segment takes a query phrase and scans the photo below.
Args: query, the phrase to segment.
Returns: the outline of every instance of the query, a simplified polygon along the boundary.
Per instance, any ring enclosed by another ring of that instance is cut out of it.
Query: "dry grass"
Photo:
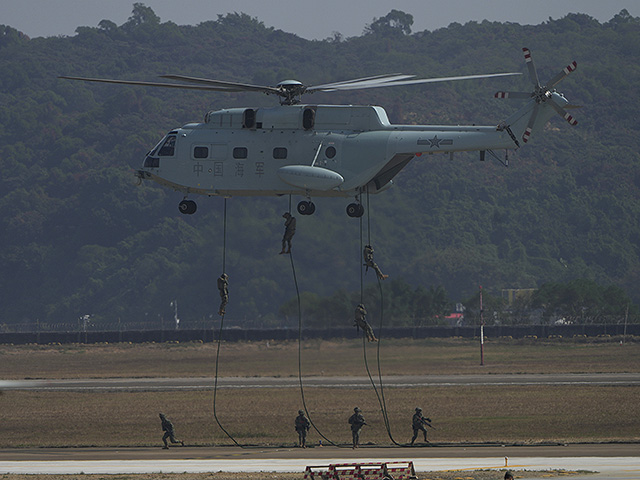
[[[486,442],[519,443],[596,441],[640,441],[640,387],[546,386],[517,386],[511,387],[449,387],[384,389],[392,435],[398,443],[409,442],[411,434],[410,421],[414,406],[422,406],[438,430],[429,430],[430,441],[439,443],[458,442]],[[158,412],[165,412],[175,424],[178,437],[190,445],[233,445],[215,422],[212,409],[213,391],[141,392],[132,393],[112,392],[93,393],[8,391],[0,397],[0,421],[4,433],[0,438],[0,447],[33,446],[161,446],[161,434]],[[292,422],[302,405],[298,389],[222,389],[217,394],[217,416],[224,427],[240,444],[293,445],[297,439]],[[362,409],[369,425],[363,429],[361,440],[379,445],[390,444],[375,394],[370,390],[312,388],[304,392],[311,419],[324,436],[336,443],[350,443],[350,433],[347,419],[356,404]],[[310,431],[309,442],[316,443],[322,438],[314,431]]]
[[[463,339],[392,339],[382,341],[380,352],[382,370],[385,375],[415,374],[510,373],[551,373],[640,372],[640,342],[633,342],[620,346],[618,342],[604,339],[583,343],[560,340],[531,340],[489,339],[485,344],[485,366],[481,367],[478,341]],[[166,377],[190,377],[213,376],[215,369],[216,344],[187,343],[173,344],[31,345],[22,346],[0,345],[0,378],[9,379],[34,378]],[[280,342],[223,343],[220,356],[220,376],[277,376],[286,377],[298,375],[298,345],[296,341]],[[327,341],[313,340],[302,343],[302,371],[304,376],[364,375],[362,342],[357,339]],[[375,364],[378,344],[368,344],[367,353],[370,364]]]
[[[411,436],[410,421],[414,407],[420,405],[438,428],[429,432],[433,442],[491,442],[520,443],[594,441],[640,441],[640,387],[608,386],[513,386],[505,387],[474,387],[386,388],[384,392],[393,438],[400,443],[407,442]],[[232,444],[213,420],[213,391],[134,392],[96,392],[92,393],[11,391],[0,392],[0,447],[33,446],[133,446],[160,445],[161,434],[158,412],[165,412],[175,423],[178,435],[192,445]],[[619,344],[611,341],[582,342],[493,339],[485,344],[485,367],[479,367],[479,348],[475,342],[461,339],[402,340],[383,341],[381,352],[383,374],[472,373],[640,372],[640,343]],[[0,346],[0,379],[40,378],[213,376],[215,364],[215,344],[180,344],[110,345]],[[222,425],[241,443],[268,445],[294,444],[293,418],[302,404],[299,389],[218,389],[217,412]],[[372,389],[306,388],[305,397],[311,419],[325,436],[338,443],[349,443],[350,433],[346,421],[354,406],[362,408],[369,424],[362,433],[362,441],[385,445],[390,443],[380,412],[380,405]],[[297,376],[297,342],[223,343],[220,362],[220,376]],[[304,341],[302,375],[365,375],[360,340]],[[376,346],[367,345],[368,362],[375,365]],[[317,442],[321,437],[312,430],[309,441]]]

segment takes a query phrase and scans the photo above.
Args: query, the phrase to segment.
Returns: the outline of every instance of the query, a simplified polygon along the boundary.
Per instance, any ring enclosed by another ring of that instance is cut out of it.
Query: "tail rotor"
[[[530,50],[527,48],[522,48],[529,74],[530,79],[534,86],[533,92],[514,92],[500,91],[495,94],[495,98],[506,99],[534,99],[536,103],[523,135],[522,140],[526,143],[529,139],[541,105],[546,104],[550,106],[572,126],[577,125],[577,120],[565,110],[566,102],[563,107],[555,100],[560,97],[561,101],[565,100],[554,88],[557,84],[578,68],[575,60],[568,65],[545,85],[541,85],[539,79],[537,71],[534,64]]]

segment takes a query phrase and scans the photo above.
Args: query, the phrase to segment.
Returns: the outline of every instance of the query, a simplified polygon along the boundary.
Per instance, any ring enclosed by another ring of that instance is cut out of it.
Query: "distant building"
[[[512,306],[516,299],[530,299],[533,294],[536,290],[535,288],[528,288],[526,289],[502,289],[502,298],[507,300],[509,306]]]

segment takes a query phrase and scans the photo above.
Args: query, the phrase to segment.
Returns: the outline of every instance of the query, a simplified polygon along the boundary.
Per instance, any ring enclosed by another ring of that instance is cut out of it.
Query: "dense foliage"
[[[434,76],[525,70],[520,47],[527,46],[533,51],[541,79],[549,79],[571,60],[578,61],[578,71],[558,85],[573,103],[585,106],[575,112],[580,124],[573,129],[557,117],[526,147],[511,155],[508,169],[494,161],[479,162],[475,154],[416,158],[396,179],[396,187],[371,198],[371,236],[378,262],[391,277],[383,286],[394,320],[401,324],[423,323],[450,302],[470,298],[481,284],[498,298],[502,289],[564,284],[579,279],[615,287],[634,302],[640,301],[640,125],[636,116],[640,108],[640,20],[623,11],[605,24],[583,14],[573,14],[535,26],[488,22],[453,23],[447,28],[411,33],[413,16],[395,10],[370,24],[359,37],[310,41],[270,27],[244,14],[229,14],[191,27],[163,21],[149,8],[135,3],[131,18],[121,26],[105,19],[96,27],[79,27],[73,37],[29,38],[9,26],[0,26],[0,323],[41,322],[74,323],[80,316],[91,313],[94,322],[149,320],[173,316],[171,301],[178,300],[182,321],[212,317],[219,304],[215,281],[221,270],[223,199],[202,197],[197,215],[183,217],[176,208],[181,195],[151,184],[136,186],[133,172],[149,149],[171,128],[201,118],[206,111],[225,107],[273,105],[274,99],[250,94],[198,93],[64,81],[59,74],[147,80],[169,72],[267,85],[289,77],[313,84],[392,72]],[[274,326],[291,315],[295,291],[289,258],[277,255],[288,199],[236,198],[228,200],[227,270],[231,279],[228,318],[235,325]],[[355,292],[359,292],[361,255],[358,222],[344,215],[345,200],[315,199],[317,214],[299,219],[294,249],[297,276],[306,311],[333,313],[311,316],[320,322],[351,323]],[[518,105],[493,99],[494,90],[531,88],[525,77],[314,96],[313,102],[383,104],[393,123],[496,124]],[[377,295],[375,276],[365,276],[367,296]],[[539,293],[549,304],[554,288]]]

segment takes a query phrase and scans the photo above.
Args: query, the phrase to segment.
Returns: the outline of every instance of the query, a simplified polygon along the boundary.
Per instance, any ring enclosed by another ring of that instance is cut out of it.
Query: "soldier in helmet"
[[[217,280],[217,287],[219,291],[221,299],[221,302],[218,314],[221,316],[225,315],[225,308],[228,303],[229,299],[228,284],[229,286],[229,278],[227,274],[223,273]]]
[[[418,431],[422,431],[424,436],[424,441],[428,443],[427,436],[427,432],[424,425],[432,426],[430,425],[431,419],[423,417],[422,410],[421,408],[417,407],[413,416],[412,420],[413,436],[411,440],[411,445],[413,445],[418,435]]]
[[[304,410],[299,410],[298,415],[295,420],[295,429],[298,434],[300,447],[306,448],[306,437],[307,433],[310,428],[310,422],[305,415]]]
[[[372,246],[367,244],[364,248],[363,253],[364,261],[367,268],[371,268],[375,271],[378,278],[382,280],[388,278],[388,275],[383,274],[377,263],[375,263],[373,259],[373,255],[374,251]]]
[[[356,308],[354,313],[355,321],[354,325],[362,329],[366,334],[367,338],[369,342],[376,342],[377,340],[372,329],[372,328],[366,320],[367,312],[363,304],[359,304]]]
[[[184,442],[176,439],[174,427],[172,423],[163,413],[158,413],[162,423],[162,430],[165,432],[162,439],[164,444],[163,449],[167,449],[169,448],[167,440],[168,438],[172,444],[179,443],[184,447]]]
[[[285,218],[285,230],[284,235],[282,241],[282,249],[280,254],[290,253],[291,249],[292,239],[295,233],[296,229],[296,218],[292,216],[288,211],[283,214],[283,218]],[[285,252],[285,246],[288,246],[288,248]]]
[[[348,420],[351,429],[352,435],[352,448],[354,449],[359,446],[359,438],[360,432],[363,426],[367,425],[361,411],[358,407],[354,407],[354,414],[352,414]]]

